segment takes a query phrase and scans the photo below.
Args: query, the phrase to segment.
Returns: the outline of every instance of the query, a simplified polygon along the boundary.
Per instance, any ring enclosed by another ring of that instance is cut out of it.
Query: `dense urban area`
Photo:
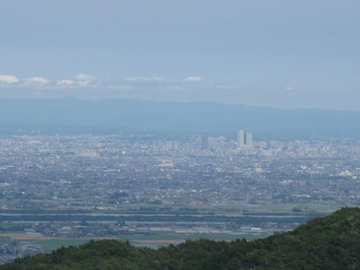
[[[0,264],[18,257],[52,250],[43,243],[68,239],[80,239],[115,238],[141,245],[156,245],[180,242],[184,240],[205,237],[215,239],[257,238],[290,230],[315,216],[321,216],[345,206],[360,206],[360,141],[341,139],[325,140],[270,141],[256,141],[256,133],[253,140],[251,133],[240,131],[234,138],[199,136],[177,136],[161,138],[149,135],[112,135],[102,136],[88,135],[66,136],[7,136],[0,139]]]

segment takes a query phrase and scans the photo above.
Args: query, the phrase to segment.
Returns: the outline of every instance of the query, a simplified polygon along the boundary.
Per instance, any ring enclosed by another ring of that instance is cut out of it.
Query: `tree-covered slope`
[[[323,218],[316,218],[290,232],[253,241],[238,240],[230,242],[204,240],[190,241],[176,246],[172,245],[155,250],[147,248],[134,247],[129,244],[112,240],[92,241],[79,247],[62,248],[50,254],[42,254],[27,258],[16,260],[14,263],[0,266],[0,269],[130,269],[192,270],[202,269],[206,270],[237,269],[322,269],[326,270],[337,269],[360,269],[360,208],[345,208]]]

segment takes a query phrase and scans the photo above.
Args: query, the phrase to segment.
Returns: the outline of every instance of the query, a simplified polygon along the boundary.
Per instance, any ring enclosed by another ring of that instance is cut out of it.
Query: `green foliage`
[[[239,240],[230,242],[205,240],[189,241],[176,246],[172,245],[155,250],[142,247],[134,247],[129,244],[113,240],[91,241],[78,247],[63,247],[49,254],[40,254],[29,258],[18,259],[13,263],[0,266],[0,269],[28,270],[37,269],[52,269],[56,270],[69,269],[90,269],[153,270],[224,270],[247,269],[315,269],[319,270],[346,269],[360,269],[360,208],[344,208],[324,218],[316,218],[290,232],[253,241]]]

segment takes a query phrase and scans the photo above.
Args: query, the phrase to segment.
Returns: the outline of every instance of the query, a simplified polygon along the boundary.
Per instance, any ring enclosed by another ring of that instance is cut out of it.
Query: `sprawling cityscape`
[[[313,269],[318,270],[360,269],[360,27],[360,1],[325,0],[321,1],[241,1],[237,0],[219,1],[148,0],[142,1],[0,0],[0,270],[26,269],[45,270],[59,269],[86,270],[112,269],[151,270]]]
[[[311,218],[324,215],[345,206],[360,205],[360,141],[341,139],[325,140],[269,141],[257,141],[250,132],[241,130],[232,138],[204,136],[178,136],[159,138],[146,134],[97,136],[93,135],[19,136],[0,137],[0,245],[0,262],[5,262],[18,257],[51,250],[67,240],[83,240],[105,238],[113,238],[130,241],[134,244],[156,246],[204,237],[227,240],[239,238],[252,239],[290,230]]]

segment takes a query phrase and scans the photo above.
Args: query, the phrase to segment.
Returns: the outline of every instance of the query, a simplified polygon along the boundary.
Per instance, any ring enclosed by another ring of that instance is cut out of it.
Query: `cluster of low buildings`
[[[96,136],[84,135],[69,137],[12,137],[0,139],[0,191],[1,209],[80,209],[87,210],[97,207],[106,207],[130,204],[161,204],[165,206],[197,206],[222,205],[228,203],[252,203],[266,201],[327,201],[334,204],[353,205],[359,204],[360,143],[356,141],[348,142],[317,141],[253,142],[251,147],[239,147],[235,141],[227,140],[223,137],[208,138],[208,146],[204,150],[202,138],[196,137],[185,140],[154,140],[130,141],[117,136]]]
[[[44,252],[43,248],[39,245],[33,244],[29,242],[25,241],[11,241],[10,243],[6,244],[0,246],[0,264],[2,264],[13,261],[14,259],[23,257],[30,256]]]
[[[202,214],[211,213],[217,218],[225,214],[241,215],[252,209],[260,209],[271,206],[292,205],[294,215],[305,215],[311,211],[306,205],[360,206],[360,141],[338,140],[256,141],[246,132],[236,139],[204,136],[163,138],[122,136],[117,135],[105,136],[82,135],[76,136],[16,136],[0,138],[0,229],[4,224],[13,223],[17,229],[52,237],[102,237],[108,235],[114,236],[122,234],[149,234],[159,231],[188,235],[200,233],[199,228],[207,228],[206,233],[237,234],[257,234],[291,229],[300,223],[295,221],[266,220],[262,222],[246,222],[227,219],[214,221],[211,216],[199,223],[195,223],[188,211]],[[104,213],[148,213],[153,216],[151,222],[140,215],[134,219],[123,217],[107,220],[99,217]],[[177,217],[182,210],[188,218],[177,223],[170,215]],[[84,213],[83,219],[73,219],[69,213]],[[163,223],[157,220],[162,213],[170,216]],[[40,213],[51,213],[45,218]],[[98,215],[99,219],[92,219],[93,215]]]

